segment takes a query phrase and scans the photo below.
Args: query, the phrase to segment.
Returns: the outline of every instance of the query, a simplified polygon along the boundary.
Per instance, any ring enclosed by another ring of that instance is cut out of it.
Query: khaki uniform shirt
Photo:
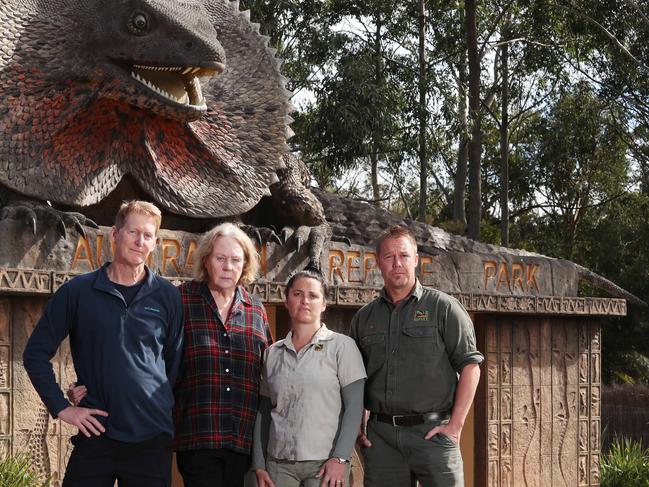
[[[365,388],[365,408],[373,412],[393,415],[451,411],[457,385],[459,372],[469,363],[483,363],[484,357],[476,348],[475,332],[470,318],[462,306],[455,298],[436,290],[425,288],[417,281],[412,294],[395,306],[383,289],[380,296],[357,312],[352,321],[351,334],[361,350],[368,376]]]
[[[267,455],[276,459],[296,461],[317,460],[330,458],[340,425],[342,406],[341,388],[366,377],[361,355],[355,343],[350,337],[331,331],[323,325],[308,344],[297,353],[292,342],[292,332],[265,351],[264,364],[261,380],[260,393],[270,398],[272,404],[270,432]]]

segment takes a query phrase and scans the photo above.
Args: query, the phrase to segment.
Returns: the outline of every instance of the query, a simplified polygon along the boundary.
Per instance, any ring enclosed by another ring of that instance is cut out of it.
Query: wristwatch
[[[333,457],[338,463],[343,464],[347,464],[351,463],[349,459],[342,458],[340,457]]]

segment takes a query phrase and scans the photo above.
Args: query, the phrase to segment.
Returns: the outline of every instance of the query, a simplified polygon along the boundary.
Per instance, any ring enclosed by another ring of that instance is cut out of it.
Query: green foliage
[[[649,56],[649,11],[647,1],[575,0],[568,2],[511,0],[506,2],[487,0],[477,4],[481,64],[482,166],[482,241],[499,244],[501,205],[500,139],[503,132],[502,98],[508,93],[509,188],[510,246],[568,259],[588,267],[649,302]],[[285,62],[282,69],[289,80],[289,88],[298,92],[292,149],[300,151],[320,187],[376,201],[404,217],[417,216],[419,199],[418,148],[420,84],[418,60],[418,2],[397,3],[386,0],[241,0]],[[466,38],[463,0],[428,0],[425,5],[427,26],[425,32],[426,75],[424,83],[429,175],[426,221],[457,231],[463,231],[453,219],[452,204],[460,140],[472,128],[463,123],[463,101],[466,97]],[[603,381],[649,382],[649,311],[631,306],[626,318],[608,320],[603,327]],[[502,85],[502,47],[507,43],[509,83]],[[370,185],[370,168],[378,169],[378,179]],[[583,295],[600,295],[597,289],[582,288]]]
[[[601,487],[649,487],[649,449],[644,448],[641,443],[625,438],[616,438],[611,445],[609,452],[602,455],[601,461],[600,478],[600,483]]]
[[[34,470],[30,456],[24,453],[20,453],[13,455],[5,455],[0,461],[0,487],[47,487],[51,484],[49,480],[41,480],[39,473]]]
[[[649,253],[646,248],[649,237],[649,194],[629,192],[593,212],[585,222],[580,241],[576,251],[580,262],[598,273],[607,277],[646,301],[649,300]],[[605,382],[638,382],[649,384],[649,371],[646,366],[649,353],[649,310],[631,305],[625,318],[606,320],[603,329],[603,378]],[[592,290],[588,290],[589,296],[596,293]]]

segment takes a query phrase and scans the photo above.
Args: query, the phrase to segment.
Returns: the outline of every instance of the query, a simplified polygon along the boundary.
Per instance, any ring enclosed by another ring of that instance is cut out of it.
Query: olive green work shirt
[[[365,385],[364,407],[372,412],[393,415],[409,415],[452,410],[459,374],[464,366],[470,363],[481,364],[485,358],[476,348],[475,332],[471,319],[461,304],[454,298],[442,292],[424,287],[417,281],[411,295],[396,305],[391,301],[384,288],[376,299],[359,310],[352,320],[351,333],[361,352],[366,368],[368,378]]]

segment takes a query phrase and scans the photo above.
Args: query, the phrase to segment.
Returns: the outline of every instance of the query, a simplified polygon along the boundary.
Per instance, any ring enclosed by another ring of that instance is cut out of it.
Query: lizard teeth
[[[151,90],[165,98],[177,103],[185,105],[189,105],[200,108],[206,108],[205,100],[202,95],[200,81],[196,78],[192,78],[190,81],[199,101],[194,105],[191,104],[189,95],[185,93],[180,97],[176,97],[165,90],[159,87],[152,82],[144,78],[132,70],[131,76],[140,83],[144,85]],[[136,64],[136,68],[140,69]]]
[[[139,82],[143,84],[156,93],[162,96],[175,102],[179,102],[179,100],[166,91],[158,87],[151,82],[141,77],[135,72],[131,72],[132,77]]]
[[[196,73],[202,69],[199,67],[184,67],[162,66],[150,66],[136,64],[132,67],[143,70],[157,71],[161,71],[182,72],[183,75],[190,73]]]
[[[172,102],[186,106],[201,109],[207,109],[206,101],[202,93],[201,83],[198,76],[211,76],[218,71],[194,66],[150,66],[135,64],[130,75],[137,81],[158,95]],[[163,73],[170,73],[169,76]]]

